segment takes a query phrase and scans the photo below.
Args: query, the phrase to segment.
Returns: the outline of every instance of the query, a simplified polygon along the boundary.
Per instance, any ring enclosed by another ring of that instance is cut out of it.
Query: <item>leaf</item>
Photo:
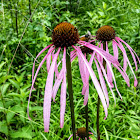
[[[9,80],[12,84],[13,85],[18,89],[20,89],[20,85],[19,84],[16,80],[12,79],[9,79]]]
[[[9,93],[8,96],[19,97],[20,99],[21,95],[17,93],[16,93]]]
[[[1,62],[0,67],[0,71],[4,65],[6,62]]]
[[[6,118],[7,116],[7,122],[10,123],[10,122],[14,116],[15,114],[15,113],[8,110],[7,113]]]
[[[17,132],[11,133],[10,132],[10,136],[13,138],[23,138],[32,139],[32,137],[29,133],[20,131]]]
[[[1,121],[0,124],[0,132],[5,134],[8,135],[8,130],[5,119],[4,121]]]
[[[43,110],[43,107],[39,106],[34,106],[36,107],[31,107],[30,111],[31,110],[32,111]]]
[[[21,138],[32,139],[32,129],[30,127],[26,127],[26,126],[22,128],[22,131],[21,129],[16,132],[11,132],[10,135],[12,138]]]
[[[9,83],[7,83],[1,86],[1,92],[3,96],[6,92],[9,85]]]
[[[1,77],[0,84],[4,82],[8,79],[14,77],[10,75],[7,76],[5,76]]]
[[[20,83],[23,81],[23,77],[24,77],[26,71],[25,71],[23,72],[22,72],[20,76],[18,76],[16,75],[15,77],[19,84]]]
[[[109,140],[108,132],[107,131],[105,127],[106,126],[103,126],[105,131],[106,136],[106,140]]]
[[[107,5],[104,1],[103,3],[103,5],[104,11],[106,9]]]

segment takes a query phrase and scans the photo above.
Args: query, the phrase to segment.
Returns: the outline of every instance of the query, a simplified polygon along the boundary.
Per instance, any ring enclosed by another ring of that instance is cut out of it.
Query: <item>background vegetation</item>
[[[78,28],[80,35],[84,34],[89,30],[94,35],[99,27],[103,25],[111,25],[116,31],[117,35],[127,42],[137,53],[140,57],[140,8],[139,10],[140,5],[139,0],[106,0],[102,1],[100,0],[96,1],[92,0],[74,0],[70,1],[62,0],[40,0],[1,0],[0,7],[0,54],[0,139],[7,139],[11,140],[28,139],[36,140],[40,139],[51,140],[67,140],[70,134],[72,134],[71,129],[71,125],[69,104],[68,95],[67,98],[67,104],[66,108],[64,128],[60,129],[59,124],[60,102],[59,104],[60,96],[60,89],[58,92],[55,104],[52,101],[51,121],[49,133],[44,133],[43,118],[43,107],[44,90],[47,73],[44,65],[39,74],[35,86],[35,90],[33,91],[30,106],[30,115],[32,119],[30,122],[27,116],[27,104],[31,83],[31,71],[34,58],[44,47],[51,43],[51,36],[53,28],[60,22],[67,21],[73,24]],[[136,89],[133,85],[134,80],[128,68],[127,72],[130,78],[131,84],[130,88],[128,88],[118,71],[114,69],[118,87],[124,99],[121,101],[116,92],[117,99],[115,107],[114,102],[110,92],[110,102],[108,118],[104,120],[103,106],[100,106],[100,124],[101,138],[104,140],[137,140],[140,135],[140,82]],[[78,66],[78,61],[76,58],[72,64],[73,84],[75,108],[76,126],[77,128],[85,126],[85,119],[83,101],[83,96],[81,95],[82,83]],[[91,139],[96,139],[96,115],[97,93],[90,81],[89,114],[89,121],[90,131],[94,133]],[[139,82],[140,76],[139,78],[140,68],[136,74]],[[40,62],[45,54],[44,54],[37,60]],[[132,60],[131,55],[128,59]],[[120,56],[120,61],[122,60],[122,56]],[[96,72],[96,67],[93,67]],[[37,62],[36,67],[39,66]]]

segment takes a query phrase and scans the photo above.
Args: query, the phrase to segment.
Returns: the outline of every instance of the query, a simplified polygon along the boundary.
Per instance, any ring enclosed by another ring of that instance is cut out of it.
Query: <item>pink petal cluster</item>
[[[28,103],[27,111],[29,119],[29,104],[31,96],[32,89],[34,88],[34,84],[37,77],[39,71],[44,62],[46,61],[47,63],[46,65],[48,74],[46,82],[44,98],[43,112],[44,120],[44,131],[47,132],[49,131],[50,118],[51,108],[51,103],[52,97],[54,102],[55,102],[55,98],[61,83],[60,107],[60,127],[62,128],[64,124],[64,118],[66,103],[66,47],[61,48],[61,46],[57,50],[56,48],[53,44],[51,44],[39,52],[39,53],[35,59],[33,64],[32,75],[32,84],[29,96]],[[98,93],[104,108],[106,118],[108,113],[107,111],[107,107],[109,104],[109,100],[107,91],[101,70],[102,70],[105,77],[109,85],[109,87],[111,87],[110,83],[108,81],[106,73],[104,68],[100,59],[105,59],[109,67],[109,69],[114,79],[115,84],[116,86],[116,84],[113,72],[110,63],[111,63],[117,67],[119,67],[119,63],[116,58],[115,58],[111,55],[97,46],[88,43],[83,41],[77,43],[80,43],[78,44],[89,48],[93,50],[94,53],[92,55],[90,62],[88,62],[86,58],[82,52],[79,46],[75,46],[73,45],[71,46],[75,49],[71,52],[70,56],[72,62],[76,56],[78,56],[79,62],[80,71],[84,86],[83,87],[82,93],[84,96],[84,102],[85,106],[88,100],[89,88],[89,84],[88,82],[89,78],[89,74]],[[35,75],[34,72],[35,66],[35,62],[40,55],[45,51],[47,50],[48,49],[47,53],[39,65],[37,69]],[[63,51],[62,68],[59,73],[58,68],[57,59],[59,55],[60,51],[61,50]],[[98,72],[100,78],[101,86],[94,72],[91,67],[93,60],[94,60],[98,68]],[[113,91],[111,90],[114,97],[115,98]],[[55,79],[54,78],[54,72],[56,77]],[[54,79],[55,80],[54,84],[53,86],[53,84]],[[119,92],[118,90],[119,95],[121,96]],[[57,51],[55,54],[56,49]],[[97,55],[95,55],[96,52]]]
[[[138,69],[136,58],[137,58],[137,59],[140,65],[140,60],[138,56],[134,50],[124,41],[120,38],[116,36],[115,39],[112,39],[112,44],[114,56],[118,61],[119,54],[119,50],[117,49],[120,49],[123,55],[123,67],[120,66],[120,69],[118,66],[114,65],[114,67],[116,67],[123,77],[126,82],[129,88],[130,84],[129,78],[126,72],[127,68],[128,64],[134,77],[134,86],[136,87],[138,83],[137,79],[132,67],[127,55],[125,48],[123,45],[124,42],[124,44],[129,50],[131,54],[136,67],[135,71],[139,70]],[[110,83],[112,87],[114,87],[112,79],[112,75],[110,71],[108,64],[107,67],[107,76]],[[109,53],[108,43],[106,40],[106,52]],[[100,45],[103,50],[103,43],[101,40],[98,45]],[[93,41],[97,41],[95,40],[97,39],[93,40]],[[97,36],[92,36],[95,37]]]

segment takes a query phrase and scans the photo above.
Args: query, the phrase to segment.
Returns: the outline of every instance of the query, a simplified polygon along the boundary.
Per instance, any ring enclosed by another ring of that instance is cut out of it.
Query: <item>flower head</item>
[[[75,44],[79,41],[79,37],[78,30],[71,24],[67,22],[63,22],[59,24],[54,28],[54,29],[52,33],[52,40],[53,44],[57,47],[67,47],[71,46]]]
[[[80,127],[82,128],[78,128],[77,131],[76,136],[80,137],[79,138],[79,140],[82,139],[83,140],[83,139],[87,140],[86,136],[87,138],[86,133],[86,128],[84,127]],[[67,139],[69,140],[70,140],[70,139],[73,135],[73,134]],[[90,132],[88,133],[93,135],[93,133]],[[90,136],[89,139],[91,139]]]
[[[105,60],[110,62],[118,66],[119,62],[111,55],[105,52],[105,51],[94,45],[88,44],[84,41],[82,42],[78,41],[79,39],[79,35],[77,29],[71,24],[66,22],[62,22],[55,27],[52,34],[52,39],[53,43],[49,45],[39,52],[39,53],[35,59],[33,64],[32,73],[32,84],[29,96],[27,112],[29,117],[29,104],[31,96],[32,89],[34,88],[34,84],[37,77],[39,71],[44,62],[46,61],[47,72],[48,72],[45,88],[44,101],[43,110],[44,124],[44,128],[45,132],[49,131],[50,118],[51,108],[51,103],[52,97],[54,102],[55,102],[55,98],[58,90],[61,84],[60,106],[60,126],[62,129],[64,122],[64,118],[66,103],[66,50],[69,46],[70,47],[75,49],[70,53],[71,61],[73,61],[78,54],[80,69],[83,68],[83,64],[85,64],[86,68],[89,72],[89,74],[85,75],[85,72],[80,70],[81,71],[82,79],[83,77],[83,82],[88,83],[88,81],[86,77],[84,79],[84,76],[86,76],[90,75],[100,97],[105,111],[105,115],[107,116],[107,105],[106,101],[108,100],[104,95],[102,88],[99,83],[94,72],[91,67],[92,62],[89,64],[82,52],[80,48],[81,45],[91,49],[91,50],[96,52],[99,56],[104,58]],[[40,55],[45,51],[47,50],[48,48],[48,51],[38,67],[35,74],[34,73],[35,66],[35,62]],[[57,59],[59,55],[60,51],[64,52],[63,53],[62,63],[62,67],[60,71],[58,71],[58,68],[59,64],[57,64]],[[85,93],[85,101],[83,102],[87,102],[88,98],[88,93],[89,92]],[[80,44],[80,46],[74,46],[75,43]],[[91,59],[93,60],[94,58],[94,52]],[[54,77],[54,72],[55,74],[55,80]]]
[[[102,26],[101,29],[100,27],[96,33],[96,36],[97,40],[108,41],[109,41],[115,38],[115,31],[111,26],[105,25],[106,26]]]
[[[109,53],[108,42],[108,41],[112,41],[112,45],[114,54],[114,56],[118,61],[119,53],[118,48],[122,51],[123,57],[123,68],[119,69],[119,68],[115,66],[119,71],[122,75],[126,82],[128,86],[130,86],[129,81],[128,75],[126,74],[127,64],[128,64],[134,76],[134,86],[137,86],[138,83],[135,75],[131,65],[124,47],[123,44],[128,48],[131,54],[134,61],[136,68],[136,72],[138,69],[137,63],[136,60],[136,56],[140,64],[140,60],[139,58],[133,49],[124,41],[120,38],[116,36],[115,31],[111,26],[106,25],[104,26],[103,26],[97,30],[96,35],[96,39],[100,41],[99,44],[102,46],[104,42],[106,46],[106,52]],[[112,78],[112,74],[111,76],[110,71],[107,64],[107,71],[108,79],[110,83],[112,86],[113,88]]]

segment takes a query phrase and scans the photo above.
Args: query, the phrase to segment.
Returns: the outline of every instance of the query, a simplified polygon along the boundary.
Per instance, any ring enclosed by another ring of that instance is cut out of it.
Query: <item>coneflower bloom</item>
[[[88,70],[97,91],[100,97],[105,111],[105,115],[107,116],[107,109],[106,100],[103,93],[102,88],[99,83],[94,73],[86,59],[81,50],[79,46],[74,46],[75,43],[79,44],[79,35],[77,29],[71,24],[67,22],[62,22],[55,27],[52,33],[52,41],[53,43],[47,46],[47,47],[40,51],[35,60],[33,65],[32,74],[32,84],[29,96],[27,112],[29,117],[29,104],[31,96],[32,89],[34,88],[34,84],[39,71],[41,67],[46,60],[47,64],[47,69],[48,73],[45,87],[44,102],[43,109],[44,127],[44,131],[47,132],[49,131],[50,116],[51,110],[51,101],[52,97],[55,102],[55,98],[60,85],[61,84],[60,106],[60,126],[62,129],[64,122],[64,118],[66,103],[66,56],[66,52],[69,47],[74,48],[69,55],[71,55],[71,61],[76,57],[76,53],[82,59],[85,64]],[[108,63],[112,63],[115,65],[119,66],[119,62],[111,55],[105,52],[105,51],[100,48],[96,46],[92,47],[93,52],[94,50],[101,57],[103,57]],[[35,62],[38,57],[45,51],[47,50],[48,49],[47,53],[39,65],[36,71],[35,76],[34,74]],[[58,58],[60,51],[63,52],[62,67],[59,73],[58,69],[57,58]],[[84,42],[83,46],[92,48],[89,46],[91,45],[86,45],[86,42]],[[54,72],[55,74],[55,80],[54,77]],[[54,80],[54,84],[53,86],[53,82]]]
[[[95,47],[93,44],[93,47],[90,43],[86,42],[82,42],[85,41],[90,41],[92,40],[87,40],[87,36],[88,37],[91,39],[93,37],[89,37],[90,34],[88,35],[83,36],[79,39],[83,41],[79,41],[79,44],[83,45],[80,48],[86,59],[86,56],[91,55],[90,62],[89,60],[89,64],[91,67],[94,59],[94,63],[95,62],[99,77],[100,83],[101,86],[104,94],[105,100],[106,98],[107,108],[109,105],[109,100],[108,93],[106,85],[104,78],[104,76],[106,80],[112,94],[115,101],[115,96],[113,91],[112,88],[111,84],[108,79],[105,69],[103,65],[103,57],[100,56],[98,52],[91,50]],[[82,95],[84,95],[84,105],[86,105],[88,101],[89,89],[89,70],[87,68],[86,64],[78,53],[77,53],[79,61],[79,65],[81,76],[83,82]],[[121,70],[121,67],[120,67],[114,63],[112,64],[117,67],[117,68],[121,73],[126,80],[128,85],[129,85],[129,79],[127,75],[124,71]],[[108,62],[110,73],[112,74],[116,89],[118,93],[121,98],[122,99],[121,95],[117,87],[114,74],[113,75],[113,71],[111,67],[111,63],[109,62]],[[88,47],[83,46],[85,43]],[[96,47],[99,47],[99,43],[98,46]],[[102,47],[103,49],[103,44]],[[102,58],[102,62],[101,60]],[[95,42],[94,43],[95,45]]]
[[[108,42],[111,41],[112,41],[112,44],[114,56],[118,61],[119,53],[118,48],[120,49],[123,55],[123,68],[120,69],[118,68],[119,71],[122,75],[128,86],[130,86],[129,81],[129,79],[127,75],[126,74],[127,78],[124,77],[122,72],[121,69],[122,69],[124,73],[125,71],[125,75],[126,73],[127,66],[128,64],[130,68],[132,73],[134,76],[134,86],[136,87],[138,83],[138,82],[132,67],[127,55],[126,50],[125,52],[125,48],[126,46],[129,50],[131,54],[136,67],[136,72],[138,69],[136,58],[137,57],[139,64],[140,62],[140,60],[135,51],[124,41],[120,38],[116,36],[115,31],[111,26],[106,25],[104,26],[103,26],[97,30],[96,35],[97,36],[92,36],[96,39],[92,41],[98,40],[99,41],[100,41],[98,45],[102,46],[101,47],[102,50],[103,48],[103,43],[105,43],[106,51],[108,53],[109,53]],[[114,86],[112,82],[112,74],[110,73],[110,69],[108,68],[108,64],[107,66],[107,76],[109,81],[113,88],[113,86]],[[100,62],[103,62],[103,59],[98,56],[98,59],[100,59]]]
[[[87,140],[86,136],[87,138],[86,133],[86,128],[84,127],[80,127],[82,128],[78,128],[77,131],[76,136],[80,138],[78,140],[82,139],[83,140],[83,139]],[[71,136],[67,139],[70,140],[73,135],[74,134],[70,135]],[[93,135],[93,133],[89,132],[89,134]],[[92,140],[90,137],[88,138]]]

